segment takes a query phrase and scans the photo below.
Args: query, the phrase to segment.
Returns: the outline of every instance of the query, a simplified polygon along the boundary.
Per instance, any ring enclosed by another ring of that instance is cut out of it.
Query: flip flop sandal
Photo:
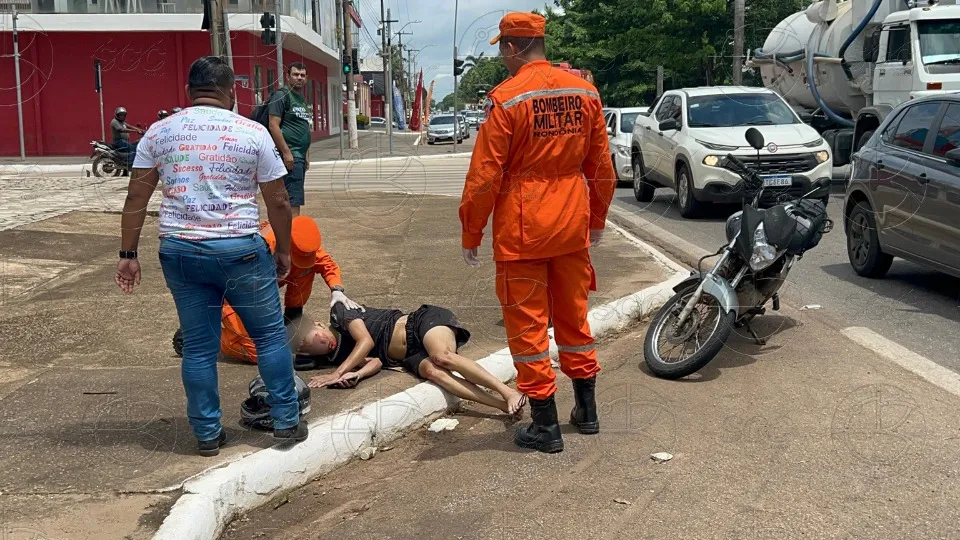
[[[522,394],[517,410],[511,415],[514,418],[519,420],[522,417],[523,411],[527,403],[527,396],[524,394]]]

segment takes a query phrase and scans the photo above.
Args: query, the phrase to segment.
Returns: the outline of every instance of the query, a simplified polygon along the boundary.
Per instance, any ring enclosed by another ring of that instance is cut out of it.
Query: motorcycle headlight
[[[630,148],[625,146],[619,145],[617,145],[616,148],[619,155],[624,158],[629,158],[630,156]]]
[[[827,161],[830,157],[828,152],[824,150],[815,153],[815,157],[818,163],[823,163]]]
[[[720,158],[715,155],[706,155],[702,161],[703,164],[709,166],[714,167],[718,166],[720,162]]]
[[[759,272],[772,264],[777,258],[776,250],[768,243],[763,224],[761,223],[754,232],[752,252],[749,262],[750,268],[755,272]]]

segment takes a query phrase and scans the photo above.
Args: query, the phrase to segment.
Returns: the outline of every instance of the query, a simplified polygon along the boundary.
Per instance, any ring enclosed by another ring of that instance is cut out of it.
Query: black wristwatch
[[[343,293],[345,290],[343,286],[337,285],[332,288],[332,291],[335,291]]]
[[[120,250],[119,253],[119,257],[122,259],[136,259],[137,257],[137,251],[135,250],[130,251],[126,250]]]

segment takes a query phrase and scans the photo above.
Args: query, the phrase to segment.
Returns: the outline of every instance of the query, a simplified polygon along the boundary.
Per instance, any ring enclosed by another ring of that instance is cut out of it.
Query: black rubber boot
[[[217,456],[221,447],[225,446],[227,442],[227,438],[225,433],[221,428],[221,431],[217,438],[211,440],[201,441],[198,440],[198,449],[200,456],[209,457]]]
[[[575,398],[575,406],[571,412],[570,419],[570,423],[576,427],[581,434],[595,434],[599,433],[599,424],[595,396],[595,389],[596,377],[585,379],[573,379],[573,383]]]
[[[558,415],[554,395],[544,400],[530,399],[532,424],[518,429],[515,434],[515,443],[518,447],[535,449],[541,452],[548,453],[562,452],[564,446],[558,420]]]

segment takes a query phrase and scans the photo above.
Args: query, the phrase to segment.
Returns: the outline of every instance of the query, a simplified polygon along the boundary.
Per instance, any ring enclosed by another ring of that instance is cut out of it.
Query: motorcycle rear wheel
[[[93,160],[92,169],[95,176],[102,178],[119,176],[121,172],[121,168],[113,159],[100,155]]]
[[[663,305],[651,322],[645,338],[644,349],[644,358],[647,365],[655,376],[666,379],[678,379],[689,375],[698,371],[708,364],[720,351],[731,332],[737,316],[734,311],[724,312],[717,299],[704,292],[700,301],[688,318],[680,337],[687,334],[685,338],[677,343],[681,348],[679,358],[675,361],[666,360],[661,353],[661,347],[665,339],[668,346],[670,339],[678,339],[674,332],[674,324],[680,312],[696,288],[692,287],[679,292]],[[709,313],[709,318],[705,319],[701,312],[704,306]],[[701,337],[701,325],[710,333]],[[683,355],[692,344],[693,352],[688,356]]]

